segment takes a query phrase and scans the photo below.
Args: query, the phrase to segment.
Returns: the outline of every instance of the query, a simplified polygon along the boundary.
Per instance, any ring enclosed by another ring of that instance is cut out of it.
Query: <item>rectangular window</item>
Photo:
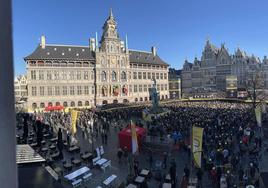
[[[131,72],[129,72],[129,78],[131,81]]]
[[[82,87],[81,86],[77,86],[77,93],[78,95],[82,95]]]
[[[52,80],[52,72],[51,71],[47,71],[47,80]]]
[[[91,94],[94,95],[95,93],[95,86],[92,86],[91,90]]]
[[[48,96],[51,96],[53,94],[52,91],[52,87],[50,86],[48,86],[47,91],[48,92]]]
[[[54,71],[54,80],[59,80],[59,71]]]
[[[91,71],[91,80],[94,80],[95,79],[95,75],[94,71]]]
[[[31,78],[32,80],[36,80],[36,72],[37,71],[33,70],[31,72]]]
[[[88,80],[89,75],[88,72],[89,71],[84,71],[84,80]]]
[[[161,91],[165,90],[164,89],[164,85],[162,83],[161,85]]]
[[[132,85],[129,85],[129,93],[132,93]]]
[[[70,80],[74,80],[74,71],[70,71],[69,74],[69,78]]]
[[[164,73],[164,79],[167,79],[167,75],[168,74]]]
[[[147,92],[147,85],[144,85],[144,92]]]
[[[157,85],[157,91],[161,90],[160,89],[160,85],[158,83]]]
[[[151,84],[148,84],[148,91],[151,87]]]
[[[138,79],[142,79],[142,73],[140,72],[138,72]]]
[[[40,86],[40,96],[44,96],[44,86]]]
[[[142,89],[142,85],[139,85],[139,92],[140,92],[144,91]]]
[[[44,80],[44,71],[43,70],[39,70],[39,80]]]
[[[151,74],[152,73],[148,72],[148,77],[146,78],[151,79]]]
[[[159,73],[156,73],[156,79],[159,79]]]
[[[68,95],[67,86],[63,86],[63,89],[62,87],[63,90],[62,89],[63,94],[64,95]]]
[[[62,78],[63,80],[67,80],[67,73],[64,71],[62,71]]]
[[[160,78],[162,81],[163,77],[163,73],[160,73]]]
[[[70,95],[75,95],[75,91],[74,86],[70,86]]]
[[[55,95],[58,96],[60,95],[60,87],[59,86],[55,86]]]
[[[134,85],[134,91],[135,93],[139,90],[137,90],[137,85]]]
[[[165,84],[165,90],[169,90],[167,88],[167,84]]]
[[[32,96],[36,96],[37,93],[35,85],[33,88],[32,86]]]
[[[146,79],[146,72],[143,72],[143,79]]]
[[[152,75],[152,79],[155,79],[155,73],[153,71]]]
[[[77,71],[77,80],[81,80],[81,71]]]
[[[133,72],[133,79],[137,79],[137,72]]]
[[[89,86],[84,86],[84,93],[85,95],[89,95]]]

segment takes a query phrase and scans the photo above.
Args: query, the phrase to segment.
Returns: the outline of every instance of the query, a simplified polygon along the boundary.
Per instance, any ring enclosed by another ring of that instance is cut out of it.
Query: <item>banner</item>
[[[196,167],[201,168],[201,160],[202,150],[203,128],[197,127],[192,127],[192,152],[194,163]]]
[[[255,109],[255,114],[257,123],[260,128],[262,125],[262,119],[261,114],[262,116],[261,107],[259,106],[258,105]]]
[[[134,155],[137,151],[138,153],[138,143],[136,129],[135,123],[134,125],[131,120],[131,129],[132,143],[132,152]]]
[[[78,112],[79,111],[73,110],[71,112],[71,131],[73,135],[77,132],[76,124],[78,113]]]

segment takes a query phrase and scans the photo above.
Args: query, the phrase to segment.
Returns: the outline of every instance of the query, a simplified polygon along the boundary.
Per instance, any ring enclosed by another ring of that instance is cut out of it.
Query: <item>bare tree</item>
[[[253,107],[253,109],[255,109],[257,105],[257,101],[261,101],[264,100],[264,81],[262,72],[258,70],[252,70],[248,75],[248,79],[246,83],[246,89],[248,93],[250,99],[251,99]]]

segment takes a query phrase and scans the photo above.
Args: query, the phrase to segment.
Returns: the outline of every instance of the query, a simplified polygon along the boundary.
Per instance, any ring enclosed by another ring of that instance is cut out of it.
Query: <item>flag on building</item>
[[[259,106],[258,105],[255,109],[255,114],[257,123],[260,128],[262,125],[262,116],[261,118],[262,114],[261,107]]]
[[[196,167],[201,168],[201,162],[202,150],[203,128],[197,127],[193,127],[192,130],[192,152],[194,163]]]
[[[136,129],[135,123],[134,125],[132,122],[131,120],[131,130],[132,144],[132,152],[133,154],[138,153],[138,143]]]
[[[78,112],[79,111],[73,110],[71,112],[71,131],[73,135],[77,132],[76,124],[78,113]]]

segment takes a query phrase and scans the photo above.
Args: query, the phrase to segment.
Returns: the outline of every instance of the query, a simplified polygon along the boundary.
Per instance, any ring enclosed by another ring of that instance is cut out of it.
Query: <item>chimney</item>
[[[95,51],[96,48],[95,43],[95,38],[90,38],[90,49],[91,51]]]
[[[41,45],[42,49],[44,49],[46,44],[46,39],[44,35],[42,35],[41,38]]]
[[[156,56],[157,50],[155,49],[157,48],[153,46],[151,49],[153,56]]]

